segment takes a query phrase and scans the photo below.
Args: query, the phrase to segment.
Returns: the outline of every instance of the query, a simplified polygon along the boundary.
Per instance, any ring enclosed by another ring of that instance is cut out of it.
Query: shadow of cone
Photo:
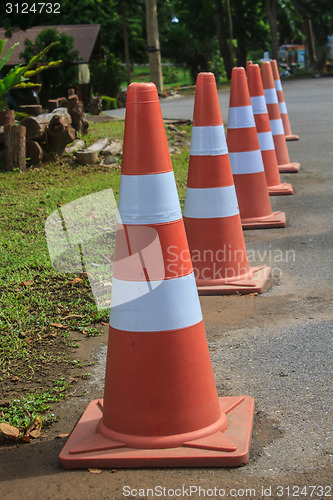
[[[242,225],[243,229],[285,227],[286,223],[285,212],[272,212],[271,206],[260,148],[251,103],[246,76],[244,68],[240,67],[232,70],[229,108],[227,142],[229,151],[229,155],[237,196]]]
[[[197,78],[187,187],[184,214],[184,221],[199,294],[261,293],[268,284],[270,268],[263,266],[256,268],[249,267],[233,178],[228,153],[214,74],[210,73],[200,73]]]
[[[259,143],[261,151],[265,172],[269,195],[289,195],[294,193],[291,184],[281,182],[270,124],[268,114],[260,72],[258,64],[252,64],[248,70],[248,85],[251,99],[251,103],[255,121]]]
[[[285,134],[286,141],[292,141],[299,140],[299,136],[292,133],[290,125],[286,103],[285,102],[283,90],[278,68],[277,61],[272,59],[270,62],[274,80],[275,87],[277,94],[279,105],[280,112]]]
[[[300,163],[295,162],[291,163],[289,157],[283,125],[280,112],[279,105],[272,72],[270,61],[263,61],[261,67],[261,73],[264,92],[270,123],[275,148],[279,171],[285,173],[297,173],[300,168]]]
[[[119,222],[117,230],[111,304],[108,351],[106,365],[104,400],[91,401],[59,456],[60,464],[66,468],[98,467],[103,468],[215,466],[235,466],[247,463],[253,416],[253,398],[246,396],[218,398],[205,333],[200,305],[190,257],[156,88],[154,84],[136,83],[128,86],[123,160],[119,199]]]

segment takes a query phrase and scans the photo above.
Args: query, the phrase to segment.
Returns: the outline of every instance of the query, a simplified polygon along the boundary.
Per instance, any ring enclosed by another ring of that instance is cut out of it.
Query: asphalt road
[[[284,210],[289,222],[287,228],[245,231],[247,251],[252,255],[251,264],[266,264],[273,268],[274,279],[271,288],[263,295],[248,297],[202,297],[201,302],[217,388],[220,396],[246,394],[254,397],[256,410],[250,459],[245,467],[233,469],[188,469],[104,471],[96,476],[83,471],[63,471],[58,466],[57,457],[64,441],[47,439],[19,450],[13,447],[7,449],[1,458],[2,498],[13,500],[22,498],[45,499],[123,499],[126,484],[133,492],[126,498],[158,498],[149,494],[138,496],[138,488],[187,488],[194,486],[205,488],[224,488],[227,496],[257,499],[272,498],[333,498],[333,490],[328,487],[333,476],[331,431],[332,425],[332,359],[331,348],[333,325],[332,255],[333,241],[332,225],[333,161],[333,77],[283,83],[292,131],[300,136],[300,141],[288,144],[290,159],[301,163],[300,173],[282,175],[282,180],[291,182],[295,192],[294,196],[271,197],[273,210]],[[85,397],[68,400],[63,409],[63,417],[52,433],[70,432],[74,424],[73,407],[77,419],[90,400],[102,397],[106,347],[97,344],[93,355],[96,362],[91,382],[87,382]],[[193,97],[161,103],[164,118],[192,119]],[[228,93],[222,92],[220,98],[223,120],[227,121]],[[222,494],[215,496],[195,493],[190,498],[223,498]],[[162,498],[189,498],[184,493]],[[251,493],[246,488],[254,488]]]

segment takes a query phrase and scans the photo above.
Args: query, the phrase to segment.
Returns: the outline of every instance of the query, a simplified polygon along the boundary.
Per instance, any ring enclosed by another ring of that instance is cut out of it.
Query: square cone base
[[[286,141],[295,141],[299,140],[299,136],[294,134],[290,134],[292,135],[286,135],[285,138]]]
[[[295,173],[299,172],[300,168],[300,163],[296,162],[294,162],[292,163],[278,165],[278,169],[280,173]]]
[[[208,467],[230,467],[241,466],[248,462],[254,410],[254,401],[252,397],[245,396],[219,398],[221,410],[227,415],[229,425],[225,433],[217,432],[211,436],[186,443],[182,447],[163,449],[141,449],[127,448],[125,444],[115,442],[96,432],[96,427],[102,415],[102,405],[100,401],[96,400],[90,403],[69,438],[59,456],[59,461],[62,467],[69,469],[86,468],[119,468]]]
[[[210,286],[212,285],[199,286],[197,287],[199,295],[217,295],[240,294],[262,293],[268,289],[271,283],[270,272],[271,274],[271,268],[266,266],[262,266],[258,267],[251,267],[252,275],[252,279],[237,280],[224,285]]]
[[[244,229],[258,229],[279,228],[286,227],[286,216],[284,212],[272,212],[272,214],[266,217],[262,217],[247,219],[241,219],[242,227]]]
[[[292,195],[294,191],[292,185],[287,183],[282,183],[278,185],[268,186],[268,191],[270,196],[287,195]]]

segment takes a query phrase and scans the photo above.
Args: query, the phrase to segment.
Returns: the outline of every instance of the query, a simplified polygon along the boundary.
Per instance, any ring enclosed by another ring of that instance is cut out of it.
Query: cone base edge
[[[249,285],[249,279],[245,279],[243,285],[241,280],[237,280],[237,282],[220,285],[209,285],[197,286],[197,288],[199,295],[221,295],[242,294],[240,295],[256,293],[260,294],[264,292],[270,287],[272,282],[271,273],[271,267],[265,266],[258,266],[256,267],[250,267],[252,274],[252,283]]]
[[[278,169],[280,173],[295,173],[299,172],[300,168],[300,163],[296,162],[290,162],[292,163],[278,165]]]
[[[286,183],[282,183],[278,185],[276,185],[268,186],[268,192],[270,196],[289,195],[295,194],[294,193],[293,188],[291,184]]]
[[[218,399],[222,410],[226,412],[229,424],[228,429],[222,434],[236,445],[236,451],[220,451],[182,446],[177,448],[159,449],[145,449],[121,448],[84,452],[77,454],[71,454],[70,450],[80,443],[82,431],[85,437],[94,437],[99,419],[91,419],[90,415],[91,409],[99,406],[99,400],[94,400],[89,404],[59,455],[59,464],[66,469],[107,468],[146,468],[193,467],[236,467],[244,465],[248,462],[252,431],[254,408],[254,399],[249,396],[243,396],[241,402],[228,411],[225,407],[229,407],[232,400],[239,401],[240,397],[223,397]]]
[[[299,136],[295,134],[289,134],[291,135],[286,135],[285,137],[286,141],[295,141],[299,140]]]
[[[241,219],[242,227],[244,229],[262,229],[277,228],[281,228],[286,227],[286,214],[283,212],[272,212],[271,216],[246,219]]]

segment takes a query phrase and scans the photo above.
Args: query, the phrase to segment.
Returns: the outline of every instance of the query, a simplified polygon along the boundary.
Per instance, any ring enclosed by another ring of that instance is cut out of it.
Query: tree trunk
[[[241,0],[234,1],[236,18],[237,18],[237,60],[237,65],[246,68],[247,53],[247,49],[246,32],[244,28],[245,24],[243,2]]]
[[[314,40],[312,26],[312,22],[310,18],[307,18],[306,23],[306,33],[307,45],[309,57],[309,65],[311,69],[314,69],[317,62]]]
[[[163,81],[161,65],[161,59],[159,37],[157,15],[157,11],[156,0],[145,0],[146,6],[146,21],[147,37],[148,47],[147,47],[150,69],[150,76],[151,80],[156,86],[158,94],[162,95],[163,91]]]
[[[230,43],[228,43],[223,24],[223,20],[225,17],[222,6],[221,0],[214,0],[214,11],[213,18],[219,43],[220,53],[223,60],[228,80],[230,80],[233,66],[233,54],[231,57],[231,50]],[[232,30],[232,25],[231,27],[229,23],[229,30]],[[231,44],[232,46],[232,39]]]
[[[265,0],[266,10],[269,23],[270,27],[271,39],[271,45],[272,51],[271,58],[276,60],[278,64],[278,48],[277,25],[276,1],[276,0]]]
[[[131,68],[129,50],[128,36],[127,23],[126,9],[123,5],[122,10],[122,19],[123,29],[124,47],[124,51],[126,67],[126,72],[127,84],[128,86],[131,82]]]
[[[229,37],[229,54],[230,60],[232,63],[233,66],[234,56],[233,37],[233,28],[232,17],[231,13],[230,0],[226,0],[227,4],[228,17]]]
[[[5,169],[8,171],[12,171],[16,168],[18,168],[22,171],[26,171],[26,130],[24,126],[18,125],[5,125],[4,130],[5,163]]]

